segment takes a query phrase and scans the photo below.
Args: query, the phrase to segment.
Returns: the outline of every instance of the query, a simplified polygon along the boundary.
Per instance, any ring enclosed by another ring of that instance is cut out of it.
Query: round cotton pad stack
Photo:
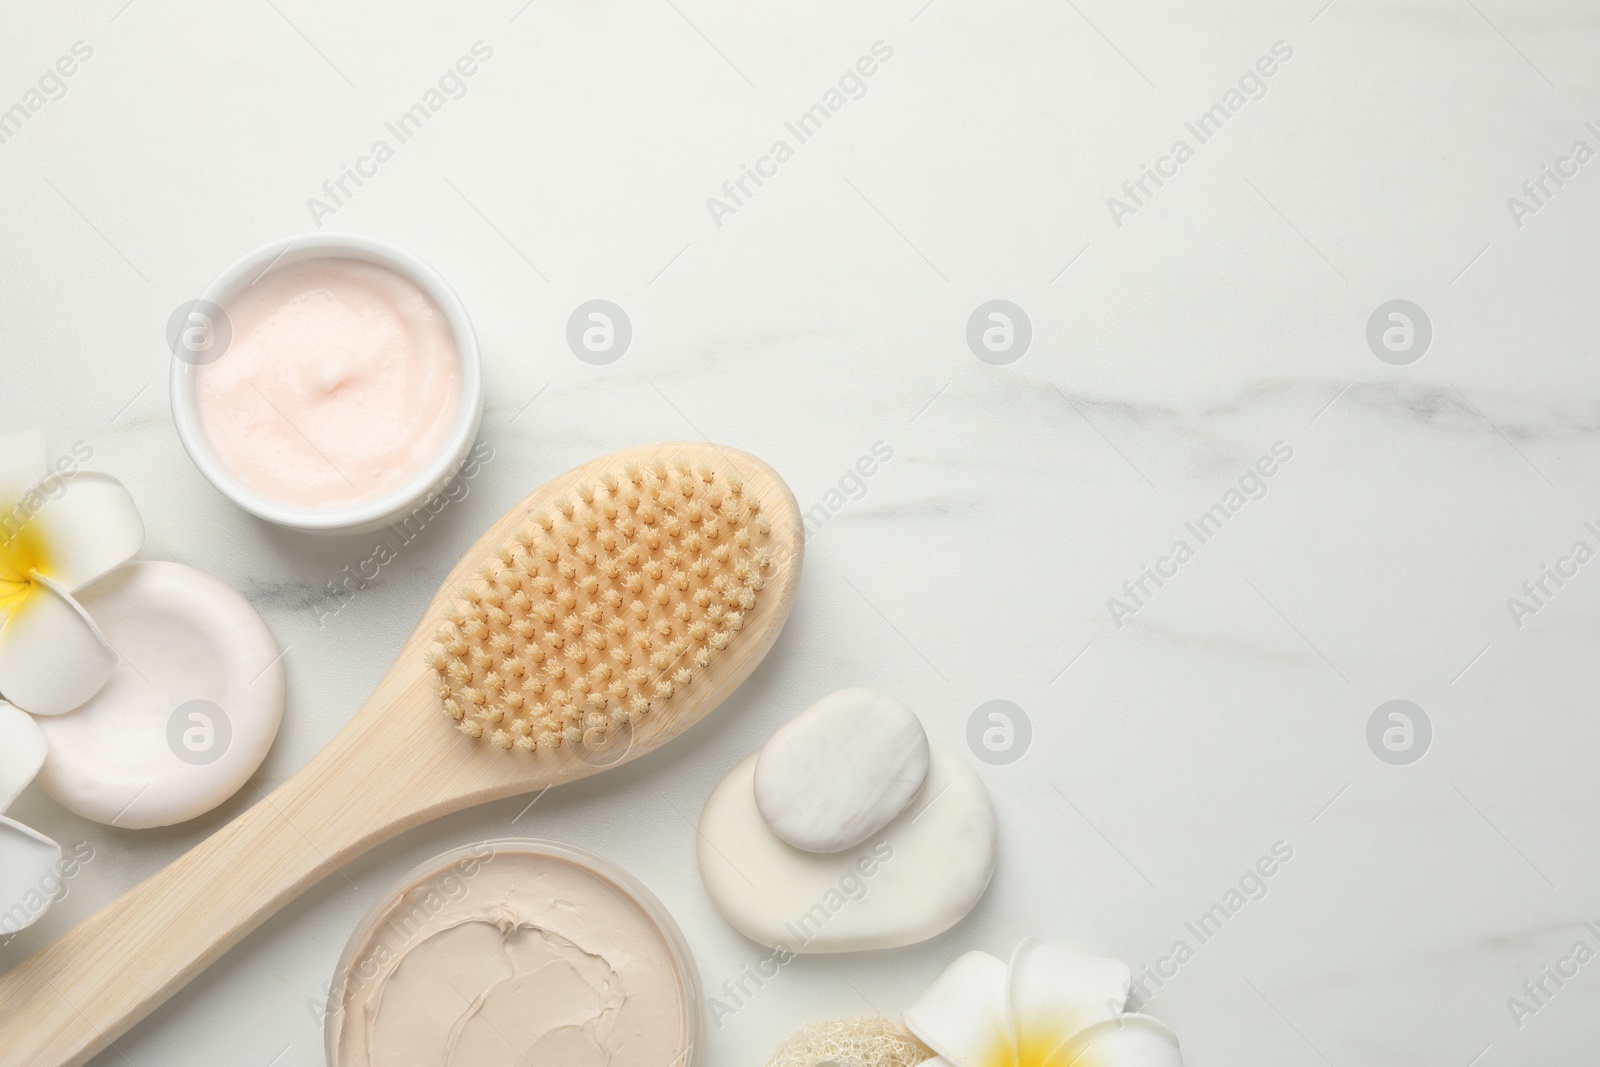
[[[109,682],[85,704],[68,713],[38,720],[50,748],[38,780],[42,789],[68,809],[88,819],[125,828],[148,828],[186,821],[208,811],[235,793],[257,769],[276,736],[283,710],[284,680],[277,645],[260,616],[243,596],[215,578],[175,563],[138,561],[125,565],[82,591],[77,598],[120,657]]]

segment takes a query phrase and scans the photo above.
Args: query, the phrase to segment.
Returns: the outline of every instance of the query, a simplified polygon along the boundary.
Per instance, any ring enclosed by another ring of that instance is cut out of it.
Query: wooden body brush
[[[676,443],[631,449],[596,459],[551,481],[503,516],[454,567],[377,689],[326,748],[288,781],[194,849],[0,977],[0,1060],[8,1067],[78,1066],[105,1047],[278,909],[348,859],[404,830],[458,809],[584,777],[650,751],[693,725],[745,680],[773,644],[790,611],[802,563],[803,527],[793,496],[778,474],[746,453],[706,444]]]

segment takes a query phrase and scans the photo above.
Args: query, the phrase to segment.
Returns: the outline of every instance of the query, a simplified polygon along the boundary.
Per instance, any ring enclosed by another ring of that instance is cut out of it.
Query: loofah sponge
[[[768,1060],[767,1067],[818,1067],[825,1064],[835,1064],[839,1067],[913,1067],[933,1057],[934,1053],[920,1042],[902,1025],[881,1016],[856,1016],[821,1021],[808,1024],[785,1041]]]
[[[444,710],[464,733],[504,748],[529,750],[605,742],[613,731],[663,705],[728,645],[755,603],[771,560],[764,544],[771,530],[757,500],[738,479],[682,461],[629,467],[577,488],[522,531],[457,592],[453,609],[437,633],[428,660]]]

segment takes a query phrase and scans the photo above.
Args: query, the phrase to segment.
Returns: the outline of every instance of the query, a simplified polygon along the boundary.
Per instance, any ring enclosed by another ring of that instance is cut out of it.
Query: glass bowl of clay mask
[[[385,242],[351,234],[315,234],[274,241],[228,267],[198,299],[178,308],[168,321],[168,343],[174,355],[170,402],[178,436],[198,468],[217,489],[246,511],[280,525],[316,532],[347,533],[375,529],[418,509],[469,466],[482,411],[482,360],[465,307],[443,278],[418,257]]]
[[[702,1063],[704,1006],[696,965],[676,923],[649,890],[619,867],[583,850],[546,840],[504,839],[476,843],[443,854],[415,869],[373,906],[357,927],[339,959],[329,994],[324,1032],[328,1067],[403,1067],[415,1063],[504,1067],[549,1064],[577,1067],[694,1067]]]

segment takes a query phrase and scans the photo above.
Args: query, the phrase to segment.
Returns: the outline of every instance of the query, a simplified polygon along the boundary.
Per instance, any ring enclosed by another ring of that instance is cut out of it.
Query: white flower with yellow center
[[[1025,940],[1014,952],[1010,965],[982,951],[961,955],[903,1015],[906,1027],[938,1054],[921,1067],[1182,1067],[1177,1038],[1153,1017],[1126,1011],[1131,974],[1125,963]]]
[[[62,893],[62,850],[54,840],[2,814],[42,768],[47,752],[46,738],[32,715],[59,715],[81,706],[105,686],[118,657],[72,594],[131,559],[143,543],[143,523],[126,489],[111,476],[79,470],[75,457],[49,467],[46,437],[40,430],[0,435],[0,926],[6,938],[37,921]]]
[[[119,481],[107,475],[78,470],[74,462],[49,468],[45,435],[39,430],[0,435],[0,697],[35,715],[55,715],[75,709],[99,691],[111,674],[118,658],[73,596],[75,592],[133,557],[143,543],[143,525],[131,497]]]

